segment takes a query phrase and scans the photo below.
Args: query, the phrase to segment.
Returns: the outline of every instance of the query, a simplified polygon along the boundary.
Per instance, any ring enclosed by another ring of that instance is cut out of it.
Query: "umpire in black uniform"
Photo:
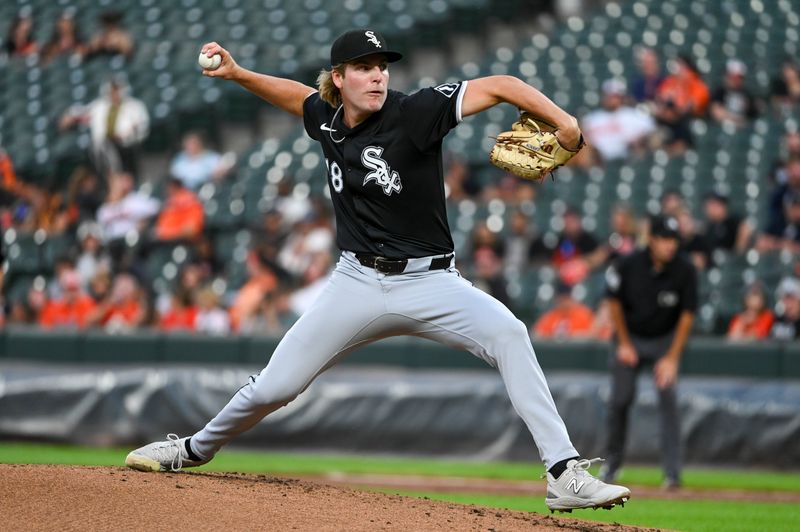
[[[681,459],[680,454],[680,426],[676,395],[676,383],[680,359],[692,326],[697,303],[697,273],[690,261],[679,253],[678,221],[674,218],[659,216],[652,220],[648,247],[623,258],[609,268],[606,275],[607,290],[615,332],[612,348],[612,387],[609,407],[606,462],[600,475],[608,482],[615,477],[623,461],[629,409],[635,397],[637,375],[642,365],[652,366],[659,397],[661,443],[665,476],[664,487],[675,489],[680,486]]]

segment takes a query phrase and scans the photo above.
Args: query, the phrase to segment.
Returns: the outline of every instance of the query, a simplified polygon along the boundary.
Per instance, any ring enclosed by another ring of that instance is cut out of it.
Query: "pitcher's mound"
[[[493,509],[362,491],[319,483],[255,475],[190,472],[174,473],[143,473],[121,468],[112,468],[42,465],[0,465],[0,505],[4,530],[52,530],[56,529],[97,530],[143,529],[152,530],[237,530],[360,531],[393,530],[403,531],[442,530],[524,531],[539,530],[624,531],[637,529],[615,525],[607,525],[531,513]]]

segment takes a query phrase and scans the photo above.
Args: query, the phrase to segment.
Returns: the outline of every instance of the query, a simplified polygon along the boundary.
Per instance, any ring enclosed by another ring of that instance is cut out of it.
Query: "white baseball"
[[[207,70],[215,70],[220,66],[222,59],[220,54],[216,54],[209,58],[205,53],[200,53],[198,60],[199,65],[203,68]]]

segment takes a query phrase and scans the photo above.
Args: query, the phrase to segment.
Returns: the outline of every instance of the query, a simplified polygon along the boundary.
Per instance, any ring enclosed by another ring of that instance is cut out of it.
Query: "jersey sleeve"
[[[329,104],[321,99],[318,92],[313,92],[303,101],[303,116],[304,126],[307,133],[312,139],[319,141],[320,126],[327,119]]]
[[[400,106],[405,130],[417,148],[421,151],[425,151],[443,139],[446,134],[462,120],[462,103],[468,81],[462,81],[454,83],[445,83],[438,86],[422,89],[404,98]]]

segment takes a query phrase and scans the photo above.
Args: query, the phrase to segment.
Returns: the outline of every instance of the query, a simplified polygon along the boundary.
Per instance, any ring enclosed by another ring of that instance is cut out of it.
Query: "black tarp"
[[[323,374],[303,395],[237,439],[235,444],[254,448],[437,455],[483,459],[536,460],[537,454],[530,435],[511,407],[499,374],[468,370],[411,370],[341,367]],[[165,438],[166,433],[190,434],[202,427],[257,368],[235,367],[160,366],[147,369],[121,366],[62,366],[7,363],[0,364],[0,439],[37,439],[95,445],[132,445]],[[800,381],[695,378],[682,378],[679,393],[685,457],[691,463],[749,466],[798,466],[800,462]],[[602,456],[608,380],[604,375],[551,372],[547,380],[577,449],[585,456]],[[656,394],[649,376],[640,378],[638,399],[632,411],[628,448],[630,461],[655,462],[659,461]]]

